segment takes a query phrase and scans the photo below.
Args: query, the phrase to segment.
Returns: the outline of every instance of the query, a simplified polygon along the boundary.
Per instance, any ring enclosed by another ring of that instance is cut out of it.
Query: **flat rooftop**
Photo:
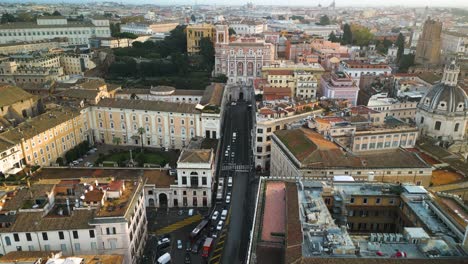
[[[266,185],[262,229],[261,239],[264,241],[275,242],[282,242],[285,238],[273,235],[281,233],[284,234],[285,230],[286,215],[285,192],[285,182],[268,182]]]

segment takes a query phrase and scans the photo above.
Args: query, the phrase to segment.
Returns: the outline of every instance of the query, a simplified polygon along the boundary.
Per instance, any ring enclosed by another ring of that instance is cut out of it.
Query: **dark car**
[[[189,253],[188,252],[185,254],[185,258],[184,263],[186,264],[190,264],[191,262],[191,257]]]
[[[196,241],[196,242],[192,247],[192,253],[197,254],[202,246],[204,239],[200,239]]]
[[[191,245],[190,241],[187,241],[186,246],[186,251],[189,252],[191,251]]]

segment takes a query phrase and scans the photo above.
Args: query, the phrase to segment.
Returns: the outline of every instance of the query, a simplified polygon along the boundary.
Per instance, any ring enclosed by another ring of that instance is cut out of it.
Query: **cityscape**
[[[0,0],[0,264],[394,264],[468,264],[468,3],[464,1],[415,0],[387,2],[336,0],[274,2],[265,0],[231,2],[220,0],[108,1]]]

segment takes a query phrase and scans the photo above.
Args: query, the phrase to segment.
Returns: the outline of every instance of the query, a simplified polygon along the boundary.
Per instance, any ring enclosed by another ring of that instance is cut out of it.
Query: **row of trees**
[[[90,146],[88,141],[83,141],[83,142],[79,144],[72,149],[67,152],[66,151],[65,158],[68,164],[69,163],[81,157],[85,154],[90,150]],[[59,163],[59,165],[64,165],[64,163],[63,159],[59,159],[61,158],[57,159],[57,163]]]

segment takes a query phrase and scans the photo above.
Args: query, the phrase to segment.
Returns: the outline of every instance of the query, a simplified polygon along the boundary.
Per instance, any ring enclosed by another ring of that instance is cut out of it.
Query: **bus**
[[[194,228],[190,235],[190,238],[193,240],[197,237],[204,228],[208,225],[209,221],[210,220],[204,219]]]

